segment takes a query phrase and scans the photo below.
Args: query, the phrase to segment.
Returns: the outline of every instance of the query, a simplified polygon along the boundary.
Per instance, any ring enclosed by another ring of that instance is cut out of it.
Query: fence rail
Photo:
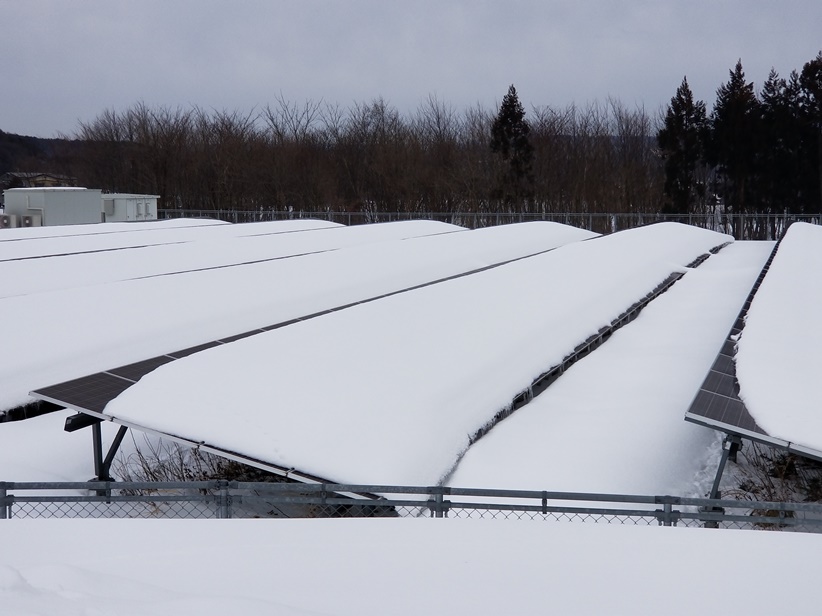
[[[53,483],[0,482],[0,520],[16,518],[95,517],[144,518],[203,518],[262,517],[276,518],[381,517],[495,518],[591,522],[643,525],[690,526],[822,532],[822,504],[723,500],[683,497],[476,489],[471,488],[328,484],[261,483],[223,481],[198,481],[194,482],[97,482]]]
[[[160,209],[158,213],[159,217],[167,219],[185,217],[210,218],[237,223],[300,219],[320,219],[347,225],[422,219],[436,220],[470,228],[476,228],[531,221],[551,221],[587,229],[600,233],[608,233],[662,221],[680,222],[729,234],[737,239],[754,240],[777,240],[791,222],[799,221],[822,225],[822,214],[802,215],[772,214],[702,214],[670,215],[654,213],[590,213],[544,212],[528,213],[500,212],[360,212],[281,210],[202,210]]]

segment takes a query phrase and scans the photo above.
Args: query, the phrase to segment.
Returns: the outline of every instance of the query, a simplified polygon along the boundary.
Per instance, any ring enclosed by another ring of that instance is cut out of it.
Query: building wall
[[[106,222],[125,222],[157,220],[157,196],[151,195],[111,194],[104,194],[103,199],[103,210]]]
[[[42,215],[41,225],[49,226],[97,223],[102,221],[101,207],[102,191],[95,189],[73,188],[18,188],[4,191],[5,214],[14,214],[20,217],[30,215]]]

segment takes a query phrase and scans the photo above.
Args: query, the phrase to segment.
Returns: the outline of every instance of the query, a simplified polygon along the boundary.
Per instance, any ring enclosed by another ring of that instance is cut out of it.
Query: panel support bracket
[[[94,465],[96,477],[95,481],[111,481],[110,471],[111,465],[116,454],[128,429],[126,426],[120,426],[105,457],[103,457],[103,452],[101,428],[100,422],[91,425],[92,430]]]

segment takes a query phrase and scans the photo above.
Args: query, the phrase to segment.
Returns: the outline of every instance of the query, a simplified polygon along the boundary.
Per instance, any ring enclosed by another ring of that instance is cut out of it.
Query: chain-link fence
[[[28,483],[0,482],[0,519],[88,517],[95,518],[283,518],[375,517],[416,517],[530,520],[641,525],[682,526],[822,532],[822,504],[700,499],[681,497],[473,489],[435,487],[200,481],[195,482],[129,483],[103,482],[73,483]]]

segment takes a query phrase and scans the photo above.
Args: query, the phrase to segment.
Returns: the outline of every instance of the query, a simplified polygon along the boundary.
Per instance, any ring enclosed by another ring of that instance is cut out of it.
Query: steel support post
[[[4,483],[0,483],[0,519],[7,519],[8,517],[7,490]]]
[[[723,449],[718,466],[716,475],[709,496],[710,499],[715,500],[721,498],[720,485],[725,466],[729,457],[738,449],[741,444],[741,440],[739,436],[731,434],[727,434],[723,442]],[[705,521],[705,528],[719,528],[719,522],[714,520]],[[711,507],[704,510],[708,512],[724,513],[724,509],[720,507]]]
[[[716,476],[709,495],[709,499],[719,499],[721,495],[719,487],[726,463],[733,449],[735,451],[741,443],[741,439],[735,435],[728,434],[723,442],[723,450],[717,470]]]
[[[103,475],[102,439],[100,423],[91,425],[92,431],[95,478],[99,481],[105,480],[102,475]]]
[[[110,470],[114,458],[128,430],[127,426],[120,426],[116,435],[102,464],[101,471],[103,476],[98,478],[102,480],[111,481]]]

